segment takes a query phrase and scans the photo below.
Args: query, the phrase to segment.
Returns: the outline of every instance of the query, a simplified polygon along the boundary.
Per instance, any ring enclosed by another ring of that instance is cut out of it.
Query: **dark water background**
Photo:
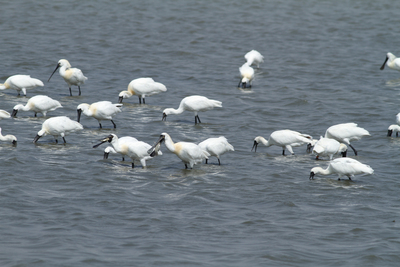
[[[386,137],[387,127],[395,122],[395,116],[399,111],[400,73],[389,69],[379,70],[387,51],[399,55],[400,1],[391,0],[375,1],[323,1],[303,0],[273,1],[16,1],[2,1],[0,14],[0,81],[14,74],[28,74],[43,81],[46,86],[28,90],[27,97],[17,97],[14,90],[0,91],[0,108],[10,112],[14,106],[37,94],[45,94],[60,101],[65,108],[48,113],[48,117],[62,115],[76,119],[77,104],[108,100],[117,102],[119,93],[135,78],[150,77],[166,85],[169,92],[147,98],[146,105],[139,105],[136,97],[125,100],[123,110],[115,119],[117,130],[105,121],[99,130],[97,120],[83,116],[84,131],[66,136],[67,144],[55,144],[51,136],[41,138],[36,145],[31,142],[46,118],[20,111],[17,118],[0,120],[3,134],[15,134],[19,140],[16,148],[6,143],[0,143],[0,266],[394,266],[400,262],[400,210],[399,193],[400,139]],[[250,151],[255,135],[267,137],[275,130],[290,129],[309,134],[318,139],[330,125],[353,121],[370,132],[372,136],[353,143],[359,152],[357,159],[375,169],[374,175],[355,178],[354,182],[338,181],[334,175],[312,181],[308,180],[310,169],[315,166],[327,167],[328,161],[317,161],[301,147],[294,149],[296,156],[281,156],[281,148],[260,146],[256,153]],[[146,169],[130,168],[130,161],[121,161],[120,155],[110,155],[109,160],[102,160],[104,145],[96,149],[91,147],[112,132],[120,136],[129,135],[152,144],[163,131],[169,133],[175,141],[199,142],[207,138],[224,135],[235,148],[235,152],[223,155],[219,167],[213,157],[208,165],[197,165],[191,170],[185,170],[183,163],[163,146],[164,155],[149,161]],[[222,108],[200,114],[203,124],[194,126],[193,113],[168,116],[167,122],[161,122],[162,110],[167,107],[177,108],[182,98],[195,93],[224,102]],[[70,98],[67,85],[57,73],[46,82],[60,58],[67,58],[73,66],[80,68],[88,79],[79,98],[75,87]],[[265,61],[257,71],[252,90],[241,90],[236,87],[244,54],[254,48],[264,55]]]

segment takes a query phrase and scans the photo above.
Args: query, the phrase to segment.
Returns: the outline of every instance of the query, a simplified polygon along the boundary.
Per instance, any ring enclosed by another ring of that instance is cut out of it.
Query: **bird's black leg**
[[[220,163],[220,159],[218,158],[219,165],[222,165]]]
[[[134,162],[132,162],[132,168],[134,168]]]
[[[350,143],[349,145],[353,150],[356,156],[357,156],[357,151]]]
[[[282,155],[285,155],[285,149],[283,149]]]
[[[100,122],[99,123],[99,127],[102,128],[102,126]]]
[[[142,104],[141,100],[141,96],[139,96],[139,104]]]
[[[145,98],[143,98],[143,104],[145,104]]]
[[[79,96],[81,96],[81,91],[80,86],[78,86],[79,92]]]
[[[205,159],[205,164],[208,164],[208,159]]]
[[[116,128],[116,125],[113,121],[113,120],[111,120],[112,124],[113,122],[114,128]]]
[[[241,78],[238,85],[239,89],[241,86]]]
[[[56,144],[59,142],[57,141],[59,140],[55,139]]]
[[[185,169],[188,169],[186,162],[185,164]]]
[[[66,142],[66,141],[64,137],[62,137],[64,142],[65,144]]]
[[[34,117],[37,117],[37,112],[35,112]]]
[[[201,123],[200,119],[198,115],[196,115],[195,118],[195,124],[196,124],[198,123],[196,122]]]
[[[69,86],[70,96],[72,96],[71,86],[70,88]]]

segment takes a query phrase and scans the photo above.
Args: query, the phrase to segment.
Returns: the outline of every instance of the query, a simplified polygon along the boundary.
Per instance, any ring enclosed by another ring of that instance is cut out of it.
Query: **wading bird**
[[[251,83],[254,78],[254,70],[248,63],[244,63],[239,69],[241,77],[241,78],[239,82],[238,87],[247,88],[251,88]]]
[[[58,143],[57,139],[60,135],[63,139],[64,143],[66,143],[66,141],[64,137],[70,133],[72,133],[83,129],[83,126],[78,122],[74,121],[69,118],[65,116],[56,116],[58,117],[54,117],[50,118],[43,122],[42,127],[42,128],[37,134],[33,141],[35,143],[43,136],[50,135],[54,136],[56,143]]]
[[[17,138],[13,135],[7,135],[3,136],[1,130],[2,132],[1,126],[0,128],[0,141],[9,142],[10,142],[14,145],[18,144],[17,143]]]
[[[119,108],[123,106],[123,104],[112,104],[112,102],[108,101],[100,101],[91,104],[83,103],[77,106],[77,121],[80,122],[80,118],[82,113],[88,117],[92,117],[98,120],[99,126],[101,128],[102,128],[101,121],[104,120],[110,120],[116,129],[116,125],[112,119],[117,114],[122,110]]]
[[[126,91],[121,91],[119,94],[119,98],[118,103],[122,103],[123,99],[131,97],[133,95],[137,95],[139,99],[139,103],[141,104],[143,98],[143,104],[145,104],[145,97],[148,96],[154,95],[162,92],[166,92],[167,90],[166,86],[162,83],[156,82],[151,78],[138,78],[136,79],[135,79],[130,82]]]
[[[347,147],[344,143],[340,143],[336,140],[335,139],[325,138],[321,136],[320,139],[315,144],[313,148],[313,154],[317,154],[316,159],[319,159],[320,156],[329,156],[330,160],[332,160],[334,155],[340,153],[341,153],[343,157],[346,157]]]
[[[64,59],[60,59],[55,69],[49,78],[48,83],[55,72],[56,72],[59,67],[59,73],[62,78],[63,78],[68,85],[69,86],[70,96],[72,96],[71,86],[74,85],[74,86],[78,86],[79,91],[79,95],[80,97],[81,93],[80,85],[84,84],[84,83],[88,78],[84,76],[81,70],[77,68],[71,68],[71,66],[68,60]]]
[[[22,104],[18,104],[14,106],[11,116],[15,117],[17,114],[19,110],[24,111],[32,111],[34,112],[34,116],[37,117],[37,113],[40,113],[44,115],[42,116],[46,116],[47,112],[56,110],[58,108],[62,108],[62,106],[59,101],[53,99],[47,96],[43,95],[37,95],[35,96],[30,98],[25,106]]]
[[[44,86],[43,82],[38,79],[34,78],[31,78],[30,75],[13,75],[8,78],[4,83],[5,84],[0,84],[0,90],[11,89],[13,89],[17,91],[19,97],[21,90],[23,93],[25,97],[26,95],[26,90],[34,88],[38,86]]]
[[[219,165],[221,165],[220,160],[220,156],[230,151],[234,151],[234,147],[230,144],[229,144],[227,140],[224,136],[221,136],[217,138],[209,138],[202,142],[198,144],[203,150],[208,152],[211,155],[209,156],[213,156],[217,157]],[[208,159],[206,159],[205,163],[207,164],[208,163]]]
[[[255,66],[256,64],[258,69],[261,62],[262,64],[264,61],[264,57],[259,52],[255,50],[252,50],[247,53],[246,53],[244,57],[246,60],[248,65],[250,66],[254,64]]]

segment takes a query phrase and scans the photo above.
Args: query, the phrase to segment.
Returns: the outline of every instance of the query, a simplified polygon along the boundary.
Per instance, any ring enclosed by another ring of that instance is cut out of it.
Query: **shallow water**
[[[76,120],[76,105],[104,100],[117,101],[119,92],[125,90],[131,80],[140,77],[151,77],[167,86],[167,93],[148,97],[145,105],[139,105],[136,96],[124,100],[123,111],[115,117],[116,129],[107,121],[100,130],[96,120],[82,116],[83,131],[66,136],[67,144],[55,144],[52,136],[42,137],[37,144],[31,143],[46,118],[19,111],[17,118],[1,120],[2,133],[17,135],[18,147],[0,143],[1,172],[0,261],[2,266],[336,266],[392,266],[400,260],[398,175],[400,139],[386,137],[387,127],[395,122],[400,88],[399,72],[379,69],[389,51],[396,55],[400,2],[392,0],[377,1],[246,1],[177,1],[137,1],[93,2],[69,1],[12,1],[2,4],[0,23],[2,61],[0,75],[2,81],[15,74],[28,74],[43,81],[46,86],[28,90],[27,97],[18,97],[14,90],[0,91],[0,108],[11,112],[14,106],[37,94],[45,94],[60,101],[64,108],[48,113],[48,117],[64,115]],[[295,156],[281,156],[281,148],[259,146],[256,153],[250,151],[255,137],[259,135],[266,137],[275,130],[290,129],[309,134],[318,139],[330,125],[354,121],[372,134],[352,144],[360,151],[357,157],[350,151],[347,155],[373,167],[375,175],[355,177],[354,181],[338,181],[335,175],[308,180],[310,169],[315,166],[327,167],[328,161],[318,161],[302,147],[295,147]],[[218,167],[216,158],[187,171],[179,159],[162,146],[163,155],[148,162],[148,168],[132,168],[128,159],[121,161],[120,155],[111,155],[107,161],[103,159],[104,144],[96,149],[91,147],[112,132],[120,136],[133,136],[152,145],[163,131],[169,133],[175,141],[200,142],[207,138],[224,135],[235,148],[235,152],[224,154]],[[201,113],[202,124],[194,125],[194,114],[169,115],[166,122],[161,121],[163,108],[178,107],[181,98],[194,94],[203,95],[223,102],[223,108]],[[60,58],[67,58],[73,67],[79,67],[88,78],[79,98],[77,87],[70,98],[67,85],[57,73],[47,82]],[[252,49],[260,51],[265,57],[250,90],[238,89],[239,68],[244,62],[244,54]]]

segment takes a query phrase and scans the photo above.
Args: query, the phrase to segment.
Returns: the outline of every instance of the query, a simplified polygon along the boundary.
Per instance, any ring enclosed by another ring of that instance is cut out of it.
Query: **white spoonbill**
[[[339,178],[338,179],[339,181],[342,176],[346,176],[350,179],[356,175],[361,174],[373,174],[374,170],[371,167],[351,158],[338,158],[330,161],[329,166],[325,169],[319,167],[315,167],[311,169],[310,175],[309,179],[314,179],[314,175],[323,175],[338,174]]]
[[[77,86],[78,86],[79,91],[79,95],[80,97],[81,93],[80,85],[84,84],[84,83],[88,78],[84,76],[81,70],[77,68],[71,68],[71,66],[68,60],[64,59],[60,59],[55,69],[49,78],[48,83],[55,72],[56,72],[58,68],[60,68],[59,73],[60,75],[65,81],[69,86],[70,96],[72,96],[71,87],[72,85]]]
[[[399,126],[400,124],[400,114],[399,112],[396,116],[396,122]]]
[[[400,71],[400,59],[398,58],[393,54],[389,52],[388,52],[385,60],[382,66],[381,66],[380,70],[383,70],[386,64],[390,69],[396,70]]]
[[[388,137],[392,136],[393,133],[396,133],[396,137],[398,137],[398,132],[400,132],[400,126],[396,124],[393,124],[389,126],[387,135]]]
[[[254,78],[254,70],[248,63],[244,63],[239,69],[241,77],[238,87],[247,88],[251,88],[251,83]]]
[[[344,143],[340,143],[336,140],[335,139],[325,138],[321,136],[320,139],[315,144],[313,148],[313,154],[317,154],[316,159],[319,159],[320,156],[329,156],[330,160],[332,160],[334,155],[340,153],[341,153],[343,157],[346,157],[347,147]]]
[[[220,163],[220,159],[219,157],[225,153],[230,151],[234,151],[234,147],[230,144],[229,144],[227,140],[224,136],[221,136],[217,138],[209,138],[202,142],[198,144],[203,150],[208,152],[211,155],[209,156],[213,156],[217,157],[219,165],[221,165]],[[208,159],[205,160],[206,164],[208,163]]]
[[[110,120],[116,129],[116,125],[113,120],[112,120],[115,115],[121,112],[120,106],[121,108],[124,104],[113,104],[112,102],[108,101],[101,101],[93,103],[91,105],[84,103],[78,105],[77,110],[78,115],[77,116],[77,121],[80,122],[81,113],[89,117],[92,117],[98,120],[100,128],[102,128],[101,121],[104,120]]]
[[[207,151],[203,150],[200,146],[194,143],[188,142],[182,142],[174,143],[170,135],[166,133],[162,133],[157,141],[154,146],[147,151],[152,155],[154,154],[153,149],[159,147],[163,141],[165,145],[169,151],[177,155],[184,163],[187,170],[189,164],[190,168],[193,168],[194,165],[200,163],[211,155]]]
[[[294,154],[292,147],[295,147],[303,145],[312,143],[312,137],[309,135],[290,130],[279,130],[272,132],[268,140],[268,142],[264,137],[260,136],[255,138],[252,150],[255,149],[255,153],[259,143],[261,143],[268,147],[274,145],[282,147],[283,149],[282,155],[285,155],[286,148],[291,154]]]
[[[118,138],[118,142],[120,146],[126,144],[139,141],[135,138],[130,136],[123,136],[125,137]],[[112,146],[108,146],[104,151],[104,154],[103,158],[106,159],[107,159],[109,154],[111,153],[114,154],[118,154],[118,153]],[[124,162],[124,155],[122,155],[122,159]]]
[[[9,118],[11,117],[10,113],[4,110],[0,110],[0,120],[2,119]]]
[[[325,134],[325,138],[329,138],[334,139],[351,147],[356,155],[357,155],[357,151],[356,150],[350,143],[351,141],[355,141],[359,140],[364,136],[370,136],[369,132],[365,129],[360,127],[358,127],[356,123],[342,123],[344,124],[340,124],[334,125],[332,126],[327,129]]]
[[[95,148],[106,142],[109,142],[117,153],[128,156],[132,159],[132,168],[134,168],[134,160],[139,160],[143,168],[146,167],[146,160],[149,160],[158,155],[162,155],[162,152],[156,148],[155,152],[150,156],[147,151],[152,148],[150,145],[142,141],[134,140],[123,142],[125,143],[120,143],[118,138],[116,134],[111,134],[96,145],[92,147]]]
[[[167,116],[171,114],[175,114],[174,115],[183,113],[185,110],[194,112],[195,118],[195,124],[200,123],[201,123],[200,119],[198,115],[198,112],[202,111],[200,112],[211,110],[215,108],[216,107],[222,107],[222,103],[221,101],[213,100],[207,98],[203,96],[196,95],[190,96],[189,96],[182,99],[180,103],[179,108],[177,109],[170,108],[164,109],[163,114],[162,121],[165,121]]]
[[[167,90],[166,86],[162,83],[156,82],[151,78],[138,78],[131,81],[128,86],[127,91],[121,91],[119,95],[119,99],[118,102],[122,104],[123,99],[131,97],[133,95],[137,95],[139,99],[139,103],[141,104],[143,98],[143,104],[145,104],[145,97],[148,96],[154,95],[162,92],[166,92]]]
[[[261,62],[262,64],[264,61],[264,57],[259,52],[255,50],[252,50],[247,53],[246,53],[244,57],[246,60],[248,65],[250,66],[254,64],[255,66],[256,64],[258,69]]]
[[[54,136],[56,143],[58,143],[58,139],[57,141],[58,136],[62,136],[64,143],[66,143],[65,137],[67,134],[75,132],[83,129],[83,126],[78,122],[74,121],[69,118],[65,116],[56,116],[58,117],[54,117],[50,118],[43,122],[42,127],[42,128],[37,134],[33,141],[35,143],[43,136],[50,135]]]
[[[17,143],[17,138],[13,135],[7,135],[3,136],[1,132],[2,130],[0,126],[0,141],[10,142],[14,145],[18,144]]]
[[[13,89],[17,91],[19,97],[21,90],[26,97],[26,90],[34,88],[38,86],[44,86],[43,82],[38,79],[34,78],[31,78],[30,75],[24,75],[18,74],[20,75],[15,75],[11,76],[6,80],[4,84],[0,84],[0,90],[9,89]]]
[[[30,98],[25,106],[22,104],[18,104],[14,106],[11,116],[15,117],[19,110],[26,111],[32,111],[34,112],[34,116],[37,117],[37,113],[40,113],[44,115],[42,116],[46,116],[47,112],[57,110],[55,109],[62,108],[62,106],[59,101],[53,99],[45,95],[37,95],[35,96]]]

